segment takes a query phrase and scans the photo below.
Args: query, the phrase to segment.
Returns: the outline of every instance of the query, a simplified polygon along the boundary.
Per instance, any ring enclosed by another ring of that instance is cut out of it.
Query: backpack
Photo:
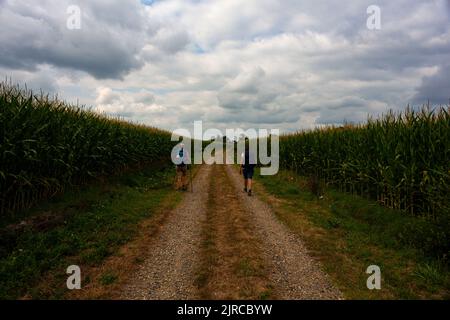
[[[254,163],[250,163],[250,158],[252,155],[252,160],[255,160],[253,159],[253,155],[252,153],[251,155],[249,150],[245,150],[244,157],[244,165],[247,167],[254,167],[255,165]]]
[[[185,149],[181,148],[178,155],[179,155],[180,159],[182,159],[181,163],[180,164],[180,165],[184,165],[184,150]]]

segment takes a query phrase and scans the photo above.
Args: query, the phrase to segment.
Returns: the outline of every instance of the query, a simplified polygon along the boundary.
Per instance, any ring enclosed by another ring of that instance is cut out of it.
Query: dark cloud
[[[80,30],[69,30],[66,26],[67,15],[66,10],[69,5],[62,2],[56,4],[52,12],[43,12],[41,7],[22,3],[12,4],[7,3],[0,13],[3,31],[0,35],[0,65],[12,69],[36,70],[40,64],[48,64],[63,68],[67,68],[79,71],[84,71],[99,79],[110,78],[119,78],[142,65],[137,56],[144,43],[137,30],[141,27],[141,19],[136,10],[122,10],[126,2],[118,1],[80,1],[80,7],[82,15]]]
[[[450,64],[445,66],[441,66],[436,74],[432,76],[423,78],[421,86],[417,89],[417,93],[414,98],[414,102],[419,105],[427,103],[428,101],[432,104],[441,105],[446,105],[450,104]]]
[[[8,1],[0,0],[0,20],[2,24],[0,35],[0,71],[49,91],[59,90],[62,95],[72,92],[72,97],[79,93],[106,112],[164,127],[173,127],[202,119],[213,125],[237,124],[241,126],[263,124],[288,130],[317,125],[365,121],[368,114],[376,115],[390,108],[402,108],[409,103],[420,104],[429,100],[436,104],[448,102],[450,89],[450,20],[448,0],[421,1],[417,0],[378,0],[376,4],[381,8],[382,30],[371,31],[366,28],[367,6],[374,4],[371,0],[344,2],[325,0],[308,1],[294,0],[279,1],[265,0],[250,1],[218,0],[212,4],[206,1],[188,0],[145,1],[133,0],[44,0],[31,4],[27,0]],[[81,30],[70,31],[66,27],[66,9],[69,4],[79,5],[83,16]]]
[[[86,11],[84,16],[90,16],[94,20],[108,26],[113,29],[118,28],[127,29],[138,32],[141,32],[145,26],[145,18],[140,6],[139,1],[129,0],[122,1],[112,0],[79,0],[72,3],[79,4],[81,9]]]

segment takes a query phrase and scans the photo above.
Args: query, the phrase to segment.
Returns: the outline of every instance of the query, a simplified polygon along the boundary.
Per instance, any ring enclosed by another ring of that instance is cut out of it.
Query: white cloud
[[[145,90],[141,90],[137,92],[129,93],[131,92],[120,92],[108,87],[101,87],[97,89],[96,108],[97,111],[134,120],[139,120],[139,117],[153,115],[161,115],[166,108],[157,104],[154,96],[152,93]]]
[[[138,0],[88,0],[70,1],[81,7],[83,14],[83,30],[73,33],[65,29],[65,11],[68,1],[47,0],[31,4],[24,0],[1,2],[0,18],[5,31],[0,34],[0,74],[45,90],[59,91],[59,95],[72,101],[93,105],[102,112],[169,129],[190,125],[195,120],[204,120],[207,126],[274,127],[286,131],[345,121],[363,121],[368,114],[376,115],[390,108],[400,109],[409,103],[422,103],[425,98],[441,104],[450,90],[447,74],[450,57],[450,26],[446,1],[438,0],[424,2],[418,0],[378,1],[382,15],[382,30],[369,32],[366,27],[366,9],[370,0],[340,2],[329,0],[304,1],[238,0],[195,1],[179,0],[152,1],[152,5],[144,5]]]

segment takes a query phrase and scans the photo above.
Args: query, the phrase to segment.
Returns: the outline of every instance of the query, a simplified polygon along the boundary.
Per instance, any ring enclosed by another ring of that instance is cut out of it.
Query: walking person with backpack
[[[184,144],[180,144],[180,148],[177,154],[176,159],[176,190],[186,191],[188,188],[188,178],[187,173],[188,169],[189,157],[188,151],[184,148]]]
[[[252,196],[252,182],[254,173],[254,169],[256,165],[256,158],[253,152],[250,151],[248,138],[246,138],[245,143],[245,150],[241,155],[241,163],[240,174],[243,174],[244,178],[244,191],[249,195],[247,196]]]

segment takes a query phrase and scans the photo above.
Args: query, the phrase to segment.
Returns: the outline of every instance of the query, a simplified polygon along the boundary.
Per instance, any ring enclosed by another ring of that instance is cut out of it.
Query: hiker
[[[249,146],[248,139],[246,139],[245,147],[245,151],[241,154],[241,164],[240,173],[243,174],[244,178],[244,191],[249,195],[247,196],[252,196],[252,182],[254,171],[254,169],[256,165],[256,159],[253,153],[249,151]]]
[[[180,149],[176,157],[177,161],[176,168],[177,179],[176,180],[176,190],[179,190],[186,191],[188,187],[188,181],[187,172],[188,168],[187,165],[189,157],[187,150],[184,149],[184,144],[180,144]]]

